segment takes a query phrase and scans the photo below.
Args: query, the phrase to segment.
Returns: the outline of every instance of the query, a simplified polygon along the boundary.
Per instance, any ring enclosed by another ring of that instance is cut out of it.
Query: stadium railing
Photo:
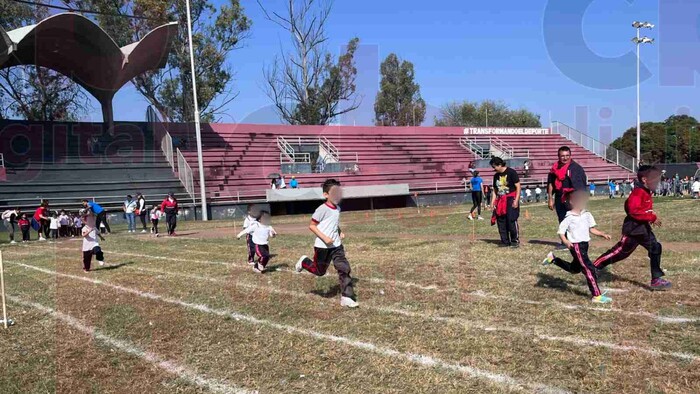
[[[598,156],[608,161],[631,171],[635,172],[638,164],[634,157],[599,141],[561,122],[556,121],[552,123],[552,132],[560,135],[582,147],[592,152]]]
[[[177,171],[178,177],[180,181],[183,185],[185,189],[192,199],[193,204],[196,204],[196,194],[195,189],[194,178],[192,169],[188,163],[186,159],[182,153],[179,148],[176,149],[177,157]]]

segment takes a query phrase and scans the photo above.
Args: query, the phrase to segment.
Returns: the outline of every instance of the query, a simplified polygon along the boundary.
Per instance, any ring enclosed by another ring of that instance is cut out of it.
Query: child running
[[[584,191],[575,191],[570,197],[571,210],[567,212],[565,218],[559,225],[558,234],[562,242],[570,251],[574,261],[570,263],[549,253],[543,262],[544,265],[554,264],[572,274],[577,274],[583,271],[592,297],[591,301],[595,303],[611,303],[612,299],[600,291],[597,282],[596,270],[588,255],[590,233],[609,240],[611,236],[597,229],[595,220],[591,213],[585,209],[588,201],[588,193]]]
[[[661,176],[661,170],[652,166],[644,165],[638,168],[636,185],[625,203],[625,210],[627,215],[623,223],[621,240],[612,248],[600,256],[593,264],[598,269],[602,269],[609,265],[625,259],[630,256],[640,244],[647,250],[650,261],[651,273],[650,289],[654,291],[671,289],[672,283],[662,278],[665,274],[661,268],[662,245],[658,242],[652,230],[652,226],[661,226],[661,221],[653,210],[651,191],[657,189]]]
[[[269,244],[269,239],[274,238],[277,234],[274,229],[270,226],[271,216],[269,212],[262,210],[258,215],[255,221],[237,235],[238,240],[245,234],[251,235],[252,243],[254,244],[255,252],[258,257],[258,261],[253,267],[255,272],[264,273],[266,267],[270,259]]]
[[[297,272],[307,271],[317,276],[324,276],[332,260],[338,274],[341,290],[341,306],[352,308],[357,308],[360,304],[356,301],[352,281],[350,264],[345,256],[344,248],[342,242],[345,236],[340,227],[340,209],[338,205],[342,200],[342,190],[340,182],[334,179],[327,179],[322,186],[323,195],[327,202],[317,208],[311,219],[310,230],[317,237],[314,246],[314,256],[313,260],[304,255],[300,258],[295,267]]]
[[[83,262],[83,268],[84,272],[89,272],[91,268],[91,263],[93,255],[97,258],[97,261],[100,266],[104,266],[104,257],[97,238],[99,238],[104,241],[104,239],[97,229],[96,222],[96,215],[90,210],[81,209],[81,213],[82,219],[85,224],[81,231],[83,238],[82,246]]]
[[[151,229],[151,233],[156,237],[159,237],[159,233],[158,226],[160,218],[162,215],[158,205],[153,205],[150,212]]]
[[[252,238],[252,234],[247,233],[246,237],[246,241],[248,253],[248,264],[254,267],[255,263],[254,259],[256,254],[255,248]],[[253,205],[248,205],[247,209],[247,213],[243,223],[243,230],[245,230],[258,221],[254,216],[253,211]]]

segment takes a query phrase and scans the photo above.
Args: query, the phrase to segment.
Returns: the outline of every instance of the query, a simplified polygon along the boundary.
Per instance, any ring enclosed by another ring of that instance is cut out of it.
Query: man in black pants
[[[493,179],[493,194],[492,201],[493,213],[491,221],[492,226],[497,223],[501,240],[501,246],[519,248],[519,228],[518,224],[519,212],[519,198],[521,190],[521,186],[518,174],[514,169],[508,167],[503,159],[499,157],[495,157],[491,159],[490,164],[496,172]]]
[[[89,209],[95,214],[96,218],[95,226],[98,232],[100,231],[100,224],[104,223],[106,231],[111,234],[111,230],[107,221],[107,211],[102,207],[94,201],[82,200],[82,204],[84,208]]]

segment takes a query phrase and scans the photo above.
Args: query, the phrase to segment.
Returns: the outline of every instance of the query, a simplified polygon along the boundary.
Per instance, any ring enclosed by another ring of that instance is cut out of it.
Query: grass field
[[[311,253],[313,238],[307,230],[309,216],[274,217],[273,223],[280,236],[271,242],[272,272],[256,275],[245,263],[245,241],[235,241],[241,222],[180,223],[179,238],[158,238],[117,232],[102,243],[109,265],[83,274],[79,240],[3,247],[9,315],[18,324],[0,333],[0,393],[89,392],[187,393],[202,392],[243,393],[377,393],[507,393],[511,392],[668,393],[700,393],[700,201],[658,199],[655,206],[665,224],[656,234],[664,246],[663,266],[675,287],[669,292],[653,293],[648,290],[649,268],[646,252],[640,249],[629,259],[612,267],[601,281],[615,301],[611,306],[591,305],[583,275],[572,276],[553,266],[544,268],[540,263],[555,241],[556,216],[541,205],[524,206],[521,222],[523,246],[517,250],[496,248],[497,230],[487,222],[466,222],[464,206],[343,213],[345,243],[361,307],[355,310],[341,309],[335,270],[322,278],[291,272],[299,255]],[[594,240],[590,253],[593,259],[616,242],[623,217],[622,200],[596,200],[590,205],[601,229],[613,235],[613,241]]]

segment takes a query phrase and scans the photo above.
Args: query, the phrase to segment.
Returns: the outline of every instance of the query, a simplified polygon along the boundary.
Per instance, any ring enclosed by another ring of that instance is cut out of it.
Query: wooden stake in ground
[[[6,310],[5,288],[4,283],[4,271],[2,251],[0,249],[0,292],[2,300],[2,304],[3,322],[4,328],[7,329],[8,327],[8,320]]]

